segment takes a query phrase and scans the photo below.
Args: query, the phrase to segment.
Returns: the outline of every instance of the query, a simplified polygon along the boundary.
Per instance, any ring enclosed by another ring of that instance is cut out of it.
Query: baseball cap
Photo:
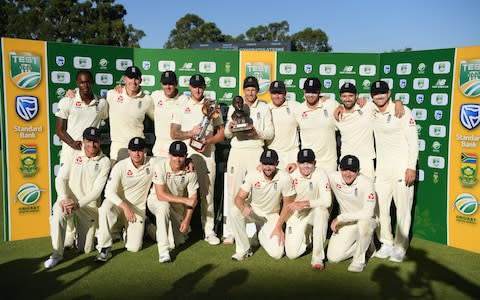
[[[186,156],[187,154],[187,147],[185,143],[181,141],[175,141],[171,143],[169,149],[169,153],[174,156]]]
[[[388,93],[389,89],[390,90],[388,85],[385,81],[379,80],[377,81],[375,81],[371,86],[371,92],[370,90],[371,95],[384,94]]]
[[[297,157],[297,161],[300,163],[308,162],[312,162],[315,161],[315,155],[312,149],[310,149],[306,148],[308,149],[303,149],[298,152]]]
[[[145,139],[144,139],[140,137],[135,137],[130,140],[128,145],[128,149],[133,151],[137,151],[145,149],[146,145]]]
[[[140,79],[142,76],[142,74],[139,68],[135,66],[130,66],[124,71],[124,75],[129,78],[136,79]]]
[[[244,89],[248,87],[255,87],[258,91],[259,89],[259,84],[257,78],[253,76],[249,76],[244,79],[243,86]]]
[[[175,72],[171,71],[166,71],[162,73],[161,78],[161,83],[165,85],[166,84],[176,85],[177,83],[177,78]]]
[[[349,170],[355,172],[359,171],[360,167],[360,165],[359,161],[357,157],[352,155],[347,155],[343,157],[340,162],[340,166],[339,166],[341,170]]]
[[[100,141],[100,131],[95,127],[89,127],[85,129],[83,133],[83,138],[92,141]]]
[[[265,149],[261,155],[260,160],[260,161],[262,164],[271,165],[276,164],[278,161],[278,155],[276,151],[271,149]]]
[[[206,85],[205,80],[203,76],[199,74],[197,74],[190,77],[189,85],[195,88],[198,87],[202,87]]]
[[[357,93],[357,89],[356,89],[355,85],[349,82],[347,82],[343,84],[340,89],[340,94],[345,93],[351,93],[355,94]]]
[[[286,88],[284,82],[282,81],[273,81],[270,85],[269,89],[270,93],[284,93],[286,92]]]
[[[310,77],[305,80],[303,88],[305,92],[319,92],[321,89],[321,84],[319,79],[315,77]]]

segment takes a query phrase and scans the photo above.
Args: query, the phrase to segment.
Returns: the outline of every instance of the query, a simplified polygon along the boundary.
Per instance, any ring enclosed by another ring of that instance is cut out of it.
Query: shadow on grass
[[[442,265],[428,257],[426,250],[415,248],[409,248],[408,253],[408,258],[415,262],[415,271],[409,274],[407,280],[403,280],[400,276],[400,266],[393,266],[381,265],[374,270],[371,280],[379,283],[380,289],[379,296],[383,299],[411,299],[415,298],[422,299],[433,299],[442,298],[441,294],[435,294],[432,282],[438,282],[444,285],[448,285],[473,299],[478,299],[480,295],[480,286],[461,276],[449,268]]]

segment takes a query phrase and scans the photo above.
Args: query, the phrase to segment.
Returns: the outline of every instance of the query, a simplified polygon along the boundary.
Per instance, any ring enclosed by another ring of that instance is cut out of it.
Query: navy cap
[[[354,172],[358,172],[360,168],[360,164],[358,158],[355,156],[351,155],[347,155],[343,157],[340,162],[340,166],[339,166],[341,170],[349,170]]]
[[[319,79],[315,77],[310,77],[305,80],[303,88],[305,92],[310,92],[315,93],[320,92],[321,88],[321,84]]]
[[[187,154],[187,147],[185,143],[181,141],[175,141],[171,143],[169,149],[169,153],[174,156],[186,156]]]
[[[306,148],[308,149],[303,149],[298,152],[297,157],[297,161],[300,163],[307,162],[311,162],[315,161],[315,155],[312,149],[310,149]]]
[[[343,84],[340,89],[340,94],[347,92],[347,93],[351,93],[355,94],[357,93],[357,89],[356,89],[355,85],[349,82],[347,82]]]
[[[136,79],[141,79],[142,75],[142,74],[139,68],[135,66],[130,66],[124,71],[124,75],[129,78]]]
[[[286,89],[285,85],[283,81],[273,81],[270,85],[269,89],[270,93],[286,93]]]
[[[98,128],[94,127],[89,127],[85,129],[83,133],[83,138],[92,141],[100,141],[100,132]]]
[[[199,74],[197,74],[190,77],[189,85],[195,88],[200,87],[205,87],[206,85],[205,80],[203,76]]]
[[[176,85],[177,83],[177,77],[175,73],[176,72],[170,71],[166,71],[162,73],[161,78],[161,83],[165,85],[166,84]]]
[[[261,155],[260,160],[260,161],[262,164],[271,165],[276,164],[278,161],[278,155],[276,151],[271,149],[265,149]]]
[[[146,146],[146,140],[140,137],[135,137],[130,140],[128,145],[128,149],[134,151],[144,150]]]
[[[370,90],[371,95],[384,94],[388,93],[389,89],[390,90],[388,85],[385,81],[379,80],[377,81],[375,81],[371,86],[371,92]]]
[[[259,86],[258,79],[256,77],[252,76],[249,76],[244,79],[243,86],[244,89],[248,87],[254,87],[258,90],[259,90]]]

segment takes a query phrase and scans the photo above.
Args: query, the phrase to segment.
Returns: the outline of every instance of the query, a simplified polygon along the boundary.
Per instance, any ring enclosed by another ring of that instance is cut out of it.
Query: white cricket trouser
[[[182,204],[172,203],[165,201],[160,201],[156,199],[149,198],[147,201],[147,205],[149,209],[156,217],[156,237],[159,256],[163,253],[173,249],[177,246],[184,243],[188,237],[188,233],[181,233],[179,230],[181,222],[183,221],[184,215],[179,213],[181,211],[186,211],[180,206],[184,206]]]
[[[95,207],[86,206],[76,210],[73,215],[68,216],[63,213],[58,200],[52,208],[52,214],[50,218],[50,228],[53,253],[51,257],[56,258],[62,258],[64,251],[64,245],[67,227],[67,221],[70,219],[76,218],[77,222],[76,228],[78,233],[77,244],[78,250],[88,253],[94,250],[94,244],[95,232],[98,220],[98,209]]]
[[[243,149],[244,148],[239,149],[233,148],[230,150],[227,165],[227,185],[228,207],[230,208],[234,206],[235,197],[242,184],[243,181],[248,170],[255,170],[260,163],[260,157],[263,151],[263,147],[258,147],[260,148],[250,149],[249,148]],[[226,223],[227,231],[232,231],[230,222],[227,215]]]
[[[67,218],[67,224],[65,238],[64,237],[65,246],[72,246],[74,242],[75,238],[77,234],[76,229],[73,218]],[[59,154],[60,164],[62,164],[66,162],[67,161],[71,161],[73,160],[74,152],[76,151],[63,141],[62,148]]]
[[[366,252],[370,244],[376,225],[375,219],[370,219],[360,220],[355,223],[342,226],[336,233],[333,233],[329,241],[327,253],[328,261],[333,263],[337,263],[347,259],[353,257],[352,263],[359,265],[365,263],[365,258]]]
[[[380,224],[379,235],[379,239],[383,244],[396,246],[406,250],[409,244],[409,235],[411,223],[411,210],[413,202],[414,190],[414,186],[406,187],[404,179],[406,167],[402,171],[396,172],[396,177],[393,171],[389,174],[386,172],[377,172],[375,180],[375,188],[378,198],[378,215]],[[396,226],[395,241],[393,237],[390,212],[392,197],[396,207]]]
[[[279,244],[278,236],[271,237],[272,232],[279,218],[279,214],[271,214],[267,215],[267,222],[263,223],[255,223],[258,231],[258,236],[260,244],[270,256],[276,259],[280,259],[284,253],[284,246]],[[255,221],[249,217],[244,217],[238,208],[235,206],[230,209],[229,219],[231,220],[231,229],[235,238],[236,249],[236,253],[243,254],[247,252],[250,247],[250,244],[246,230],[246,223],[254,223]]]
[[[126,249],[131,252],[138,252],[142,247],[144,231],[145,210],[140,209],[134,206],[130,206],[136,217],[136,222],[132,223],[128,222],[126,219],[122,209],[106,199],[105,199],[98,210],[99,216],[99,227],[97,239],[98,243],[97,248],[100,252],[102,248],[111,247],[113,242],[112,239],[112,230],[117,222],[126,229],[125,244]]]
[[[309,239],[310,230],[307,230],[309,225],[313,226],[313,234],[312,239],[313,243],[312,262],[320,262],[324,260],[325,256],[324,247],[328,226],[329,213],[327,209],[323,207],[316,207],[299,211],[294,214],[288,219],[285,232],[285,255],[291,259],[295,259],[302,255],[306,250]]]
[[[201,220],[205,235],[207,236],[215,234],[214,229],[215,214],[214,207],[214,190],[216,174],[216,165],[214,155],[212,152],[212,157],[207,158],[195,153],[190,156],[194,164],[199,186],[199,195],[201,210]]]

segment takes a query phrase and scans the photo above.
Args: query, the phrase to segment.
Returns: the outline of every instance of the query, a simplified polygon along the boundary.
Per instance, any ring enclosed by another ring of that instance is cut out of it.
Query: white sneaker
[[[223,244],[228,245],[230,245],[234,243],[235,241],[235,239],[233,235],[229,235],[223,240]]]
[[[362,272],[365,266],[365,264],[357,264],[353,262],[349,265],[348,270],[348,271],[353,272]]]
[[[253,251],[250,249],[249,249],[244,253],[236,253],[230,258],[234,261],[241,261],[247,258],[252,256],[253,255]]]
[[[387,258],[391,256],[393,250],[393,246],[384,244],[382,244],[381,248],[375,253],[375,257],[383,259]]]
[[[397,247],[393,247],[391,255],[389,260],[393,262],[401,262],[404,260],[406,252],[401,248]]]
[[[50,257],[49,259],[44,262],[44,267],[48,269],[51,268],[52,268],[58,264],[62,259],[63,258],[56,258]]]
[[[204,240],[206,241],[211,245],[219,245],[220,243],[220,239],[214,234],[209,234],[211,235],[207,235]]]
[[[161,253],[159,257],[159,262],[162,263],[169,263],[171,262],[171,258],[168,251]]]

